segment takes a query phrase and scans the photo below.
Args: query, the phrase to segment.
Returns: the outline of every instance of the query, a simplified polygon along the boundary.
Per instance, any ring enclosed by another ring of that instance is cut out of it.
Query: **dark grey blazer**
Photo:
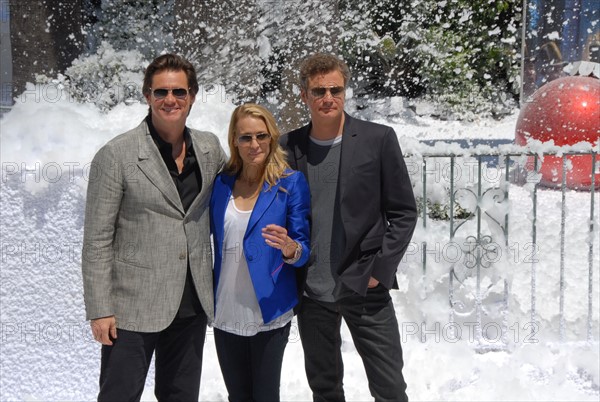
[[[93,159],[88,185],[85,218],[82,263],[85,305],[88,319],[115,315],[118,328],[144,332],[159,332],[170,324],[178,311],[186,278],[188,255],[192,275],[201,304],[210,322],[214,314],[212,263],[208,205],[214,179],[225,163],[225,155],[216,136],[212,133],[189,130],[202,176],[202,190],[185,213],[176,188],[145,121],[136,128],[113,139],[100,149]]]
[[[373,275],[387,290],[397,286],[396,279],[396,271],[411,239],[417,219],[417,211],[411,183],[395,131],[389,127],[353,118],[346,113],[343,134],[338,184],[341,217],[346,240],[342,259],[337,271],[343,284],[358,294],[366,295],[369,278]],[[287,158],[291,167],[304,173],[307,178],[307,152],[311,123],[281,137],[281,144],[288,153]]]

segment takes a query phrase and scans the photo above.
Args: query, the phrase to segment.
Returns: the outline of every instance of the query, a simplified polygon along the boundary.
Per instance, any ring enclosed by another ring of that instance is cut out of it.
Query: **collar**
[[[149,129],[149,131],[158,149],[162,151],[167,149],[170,153],[172,149],[172,145],[161,138],[154,126],[152,120],[150,113],[145,119]],[[186,146],[186,154],[190,152],[192,148],[192,144],[191,137],[189,130],[186,125],[183,133]]]

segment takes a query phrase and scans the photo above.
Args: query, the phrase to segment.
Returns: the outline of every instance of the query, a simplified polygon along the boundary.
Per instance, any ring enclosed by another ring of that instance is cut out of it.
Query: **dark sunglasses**
[[[188,89],[182,88],[175,88],[171,89],[163,88],[158,88],[153,90],[152,89],[153,96],[157,99],[163,99],[167,97],[169,92],[171,92],[174,97],[178,99],[186,99],[188,95]]]
[[[346,91],[344,87],[337,86],[335,87],[318,87],[310,89],[310,92],[313,97],[318,99],[322,98],[326,95],[327,91],[329,91],[332,97],[340,97],[343,92]]]
[[[238,143],[241,145],[250,145],[254,138],[256,138],[256,139],[259,144],[263,144],[271,140],[271,135],[268,133],[259,133],[255,135],[240,135],[237,139]]]

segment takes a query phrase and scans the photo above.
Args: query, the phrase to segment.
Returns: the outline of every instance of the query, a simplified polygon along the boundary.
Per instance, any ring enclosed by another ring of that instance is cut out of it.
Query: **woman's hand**
[[[269,224],[262,229],[262,235],[268,245],[274,248],[281,250],[284,257],[289,259],[293,257],[298,244],[287,235],[287,229],[278,225],[274,224]]]

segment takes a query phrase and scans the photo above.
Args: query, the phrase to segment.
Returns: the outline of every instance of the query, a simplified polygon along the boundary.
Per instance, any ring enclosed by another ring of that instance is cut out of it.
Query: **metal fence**
[[[449,203],[444,208],[444,217],[448,244],[459,247],[462,258],[451,258],[446,261],[448,270],[449,330],[452,336],[454,326],[466,313],[474,318],[473,329],[475,345],[480,350],[504,350],[510,345],[508,319],[511,282],[506,277],[498,279],[498,283],[503,287],[500,297],[493,301],[493,308],[484,304],[488,284],[484,284],[482,274],[494,269],[495,257],[509,248],[509,240],[513,234],[510,227],[510,188],[515,185],[528,186],[531,200],[529,241],[535,251],[538,246],[539,205],[538,194],[541,189],[539,181],[542,158],[549,156],[562,158],[562,180],[553,191],[561,194],[559,235],[560,239],[560,272],[557,287],[558,299],[558,327],[556,336],[561,343],[567,340],[565,318],[565,295],[569,292],[582,291],[582,287],[567,290],[565,278],[565,253],[566,237],[565,226],[567,215],[566,201],[569,191],[566,181],[570,156],[583,156],[591,159],[591,186],[577,193],[578,197],[589,195],[589,215],[585,222],[581,222],[581,229],[587,231],[587,298],[586,337],[577,341],[598,341],[594,332],[594,307],[597,317],[598,312],[594,302],[594,270],[599,270],[598,251],[594,246],[598,235],[595,211],[595,199],[597,191],[596,175],[600,173],[597,151],[558,150],[541,152],[519,151],[514,147],[505,149],[477,151],[471,153],[427,151],[407,156],[407,164],[420,164],[419,172],[412,172],[412,179],[420,183],[420,193],[415,194],[420,205],[420,224],[426,233],[429,225],[434,224],[436,208],[431,200],[431,184],[429,165],[437,165],[442,159],[449,179],[445,189]],[[538,313],[539,301],[537,297],[538,261],[534,258],[525,262],[530,272],[529,326],[522,328],[533,333],[539,320]],[[493,315],[502,322],[498,325],[500,342],[488,343],[482,333],[488,319]],[[472,185],[466,186],[456,180],[456,169],[464,165],[466,159],[474,171]],[[428,244],[426,239],[420,243],[422,272],[425,277],[430,266]],[[486,180],[482,174],[486,169],[496,169],[498,180]],[[497,227],[493,234],[482,229],[483,218]],[[473,206],[466,211],[459,208],[460,200],[466,200]],[[472,301],[471,309],[466,308],[461,295]],[[499,214],[490,213],[490,206],[501,206]],[[455,239],[460,232],[462,241],[455,243]],[[468,278],[470,285],[465,284]]]

